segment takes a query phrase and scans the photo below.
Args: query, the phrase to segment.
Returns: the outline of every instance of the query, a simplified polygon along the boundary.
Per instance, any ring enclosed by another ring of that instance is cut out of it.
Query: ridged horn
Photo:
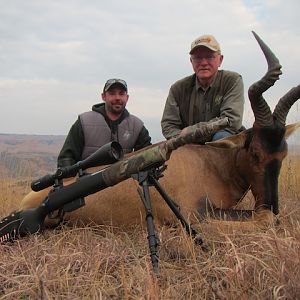
[[[292,106],[300,97],[300,85],[297,85],[299,86],[293,88],[281,98],[275,108],[273,113],[273,117],[277,119],[282,125],[285,125],[287,115],[289,111]]]
[[[268,64],[268,70],[266,74],[258,81],[250,86],[248,93],[249,98],[254,115],[256,124],[262,127],[271,126],[273,123],[273,117],[270,109],[262,94],[272,86],[279,79],[279,75],[282,74],[281,70],[281,66],[277,58],[270,49],[256,33],[253,30],[252,32],[260,47],[263,52]]]

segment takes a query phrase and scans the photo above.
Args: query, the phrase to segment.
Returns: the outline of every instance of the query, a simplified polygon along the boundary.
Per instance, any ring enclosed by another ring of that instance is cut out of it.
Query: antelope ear
[[[300,122],[292,124],[289,125],[286,125],[286,129],[285,136],[286,139],[296,131],[300,126]]]
[[[211,142],[206,142],[205,144],[213,147],[222,148],[228,148],[243,147],[245,143],[246,139],[246,135],[245,132],[241,132],[241,133],[227,137]]]

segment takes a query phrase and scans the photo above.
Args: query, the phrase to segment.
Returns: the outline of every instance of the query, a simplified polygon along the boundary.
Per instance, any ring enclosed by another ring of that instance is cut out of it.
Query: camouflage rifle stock
[[[149,148],[134,154],[111,165],[104,169],[94,173],[85,175],[81,177],[72,184],[55,189],[50,192],[46,198],[38,207],[31,209],[15,212],[0,221],[0,242],[8,242],[27,235],[37,233],[43,230],[45,220],[46,216],[72,202],[109,187],[129,178],[134,174],[162,165],[169,159],[172,152],[179,147],[189,143],[205,141],[215,132],[228,126],[228,118],[223,118],[207,124],[197,124],[190,127],[185,135],[179,136],[153,146]],[[81,162],[81,164],[91,167],[90,163]],[[49,185],[41,185],[44,188]]]

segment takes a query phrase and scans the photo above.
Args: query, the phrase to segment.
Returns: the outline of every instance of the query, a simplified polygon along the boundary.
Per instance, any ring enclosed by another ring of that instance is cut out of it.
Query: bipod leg
[[[193,237],[194,240],[197,245],[201,245],[203,249],[203,250],[207,250],[202,239],[196,230],[193,228],[191,226],[186,220],[177,207],[174,202],[165,191],[160,184],[154,175],[151,175],[151,182],[155,187],[167,204],[180,222],[185,229],[188,234]]]
[[[149,186],[150,184],[148,178],[148,172],[139,172],[137,175],[138,179],[134,174],[133,178],[138,180],[140,185],[142,186],[143,192],[144,193],[139,193],[140,196],[144,205],[146,214],[146,222],[148,235],[147,237],[149,246],[151,261],[154,273],[157,274],[159,273],[158,262],[158,251],[159,241],[155,233],[155,229],[153,219],[154,219],[152,211],[150,194],[149,190]]]

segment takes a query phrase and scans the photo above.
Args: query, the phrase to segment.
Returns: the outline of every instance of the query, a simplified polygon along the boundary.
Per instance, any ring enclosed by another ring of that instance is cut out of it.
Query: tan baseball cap
[[[195,39],[191,44],[191,49],[189,53],[190,54],[197,48],[201,46],[207,47],[208,48],[213,51],[217,52],[221,52],[220,46],[219,44],[213,35],[203,35]]]

